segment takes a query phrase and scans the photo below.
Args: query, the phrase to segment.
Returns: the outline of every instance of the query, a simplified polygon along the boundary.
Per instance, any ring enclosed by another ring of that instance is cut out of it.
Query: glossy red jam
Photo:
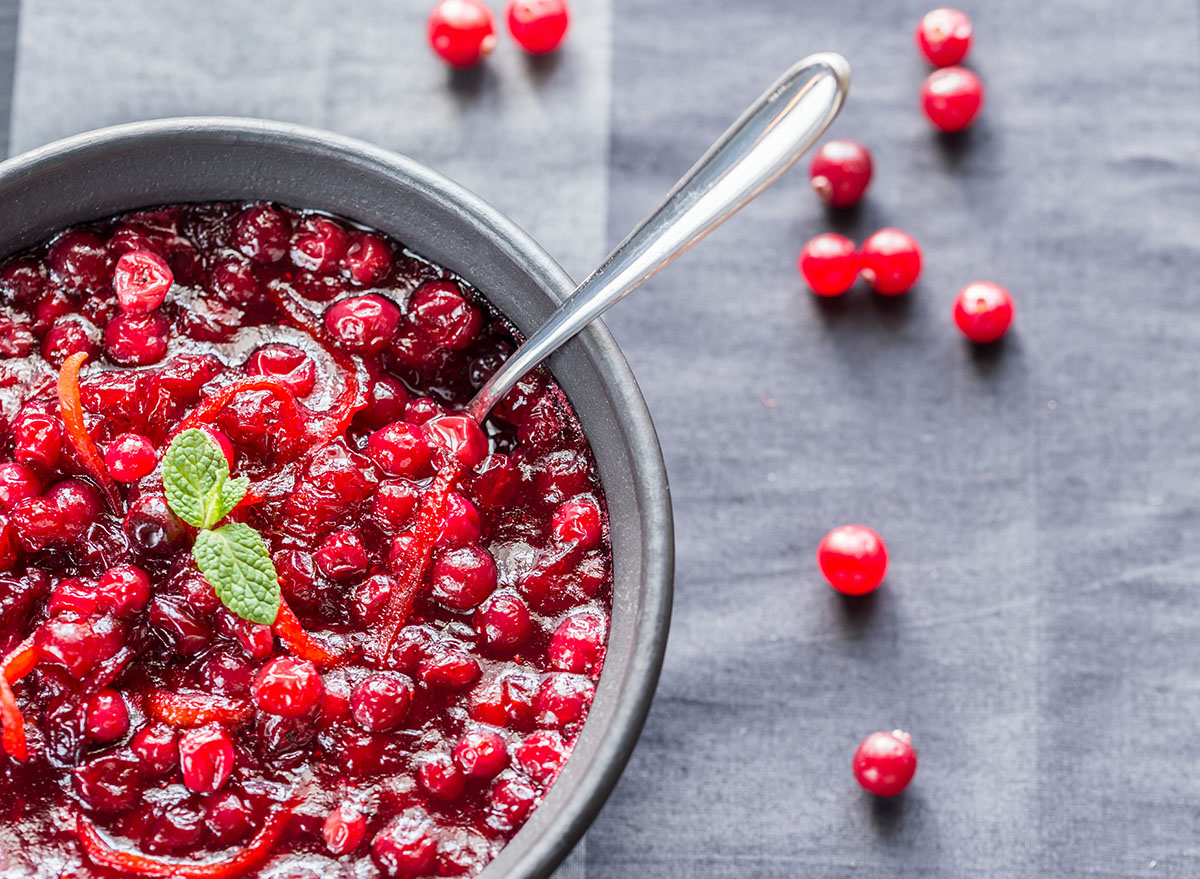
[[[5,747],[0,753],[0,876],[98,878],[134,875],[317,877],[473,876],[496,855],[553,785],[586,717],[603,661],[611,601],[611,555],[604,504],[590,451],[565,398],[545,373],[524,379],[480,432],[453,414],[515,348],[514,333],[465,282],[381,235],[334,218],[270,205],[213,204],[152,209],[67,231],[0,267],[0,658],[11,688],[0,685]],[[193,529],[177,518],[165,501],[160,463],[166,446],[183,425],[207,430],[251,489],[232,515],[266,537],[286,602],[274,627],[251,624],[227,611],[192,560]],[[402,585],[422,540],[433,545],[411,603]],[[88,355],[78,379],[79,425],[69,413],[73,368]]]

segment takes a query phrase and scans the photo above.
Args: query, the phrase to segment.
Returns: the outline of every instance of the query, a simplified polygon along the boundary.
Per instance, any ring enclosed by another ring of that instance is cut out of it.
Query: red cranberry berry
[[[500,651],[510,651],[524,644],[528,639],[532,630],[532,621],[528,608],[518,595],[507,590],[494,593],[477,612],[475,620],[475,627],[488,647]]]
[[[298,396],[302,397],[307,395],[315,388],[316,378],[316,365],[310,356],[297,347],[282,343],[273,343],[257,349],[247,363],[247,372],[252,375],[263,375],[278,379]]]
[[[360,233],[355,236],[346,253],[345,264],[352,280],[359,285],[368,286],[382,281],[391,270],[392,262],[391,248],[383,238],[369,233]]]
[[[450,281],[431,281],[423,284],[414,291],[408,303],[408,314],[413,324],[432,341],[443,348],[458,350],[470,344],[482,328],[482,317],[478,309],[466,301],[458,285]]]
[[[429,42],[434,51],[451,66],[462,68],[473,66],[493,50],[496,43],[494,16],[489,8],[479,0],[440,0],[431,12],[427,24]]]
[[[860,271],[863,277],[878,294],[890,296],[899,295],[908,291],[919,280],[922,264],[922,255],[919,245],[910,235],[898,229],[888,227],[878,231],[865,240],[859,252]]]
[[[84,230],[72,230],[61,235],[49,249],[47,261],[60,284],[67,290],[76,293],[105,291],[110,283],[112,270],[112,259],[104,240],[94,233]]]
[[[499,774],[508,764],[507,746],[503,737],[496,732],[485,730],[466,732],[453,750],[453,757],[467,777],[473,778],[490,779]]]
[[[314,564],[325,576],[338,581],[350,580],[365,573],[368,566],[368,557],[362,541],[357,532],[350,530],[341,530],[331,534],[323,540],[314,556]]]
[[[175,278],[167,262],[154,253],[144,250],[134,250],[123,254],[117,262],[113,278],[114,288],[119,305],[124,313],[135,314],[153,311],[162,304]]]
[[[567,674],[551,674],[544,679],[538,693],[535,704],[536,722],[542,726],[564,727],[583,720],[589,707],[594,699],[595,685],[585,677]]]
[[[134,549],[145,555],[162,557],[174,554],[183,544],[187,538],[186,526],[168,507],[165,497],[158,495],[142,495],[132,502],[123,522],[124,533]]]
[[[444,454],[451,455],[467,468],[475,468],[488,454],[488,441],[486,436],[474,420],[464,416],[442,416],[430,420],[424,423],[423,428],[430,443]]]
[[[516,729],[532,726],[534,714],[534,703],[539,682],[534,675],[514,670],[499,675],[475,688],[468,697],[468,713],[476,721],[497,726],[505,726]]]
[[[982,108],[984,97],[984,87],[978,77],[970,70],[960,67],[944,67],[931,73],[924,82],[921,91],[922,108],[929,121],[942,132],[951,133],[962,131],[970,126]]]
[[[292,230],[291,221],[284,213],[269,206],[258,205],[246,209],[237,218],[234,224],[234,240],[239,250],[253,262],[264,264],[278,262],[288,253]]]
[[[65,479],[54,485],[45,492],[44,498],[52,503],[59,512],[62,525],[61,541],[70,543],[78,541],[92,524],[99,518],[103,508],[99,495],[88,483],[78,479]]]
[[[196,793],[213,793],[222,788],[229,779],[235,763],[235,754],[233,742],[228,732],[216,723],[183,732],[179,740],[179,756],[184,784],[190,790]]]
[[[569,23],[569,10],[565,0],[511,0],[507,12],[507,22],[510,33],[523,50],[532,54],[544,54],[552,52],[559,48],[566,34]]]
[[[69,315],[57,320],[43,338],[41,351],[43,359],[56,369],[60,368],[67,358],[74,354],[84,352],[93,357],[99,349],[99,333],[92,322],[84,318]]]
[[[360,421],[370,428],[377,429],[393,422],[403,419],[406,406],[409,400],[409,394],[399,382],[386,376],[381,376],[373,382],[370,397],[365,408],[357,416]]]
[[[541,730],[530,734],[514,749],[514,763],[528,776],[544,784],[550,782],[558,773],[566,759],[568,750],[560,734],[552,730]]]
[[[580,673],[595,671],[602,659],[606,625],[604,617],[598,611],[584,610],[570,615],[559,624],[552,637],[547,651],[550,666],[556,670]]]
[[[459,689],[469,686],[477,680],[481,672],[479,664],[464,648],[455,646],[445,646],[433,650],[422,659],[418,666],[418,674],[422,683],[433,688]]]
[[[12,427],[13,453],[18,464],[35,471],[50,470],[58,463],[62,449],[63,425],[60,419],[40,413],[25,411],[18,416]]]
[[[43,262],[35,258],[25,257],[12,260],[6,263],[0,273],[0,290],[7,294],[6,299],[22,306],[30,305],[43,295],[49,286],[49,275]]]
[[[157,455],[153,444],[147,437],[133,433],[126,433],[115,438],[105,450],[104,460],[111,476],[119,482],[133,482],[153,472],[157,464]]]
[[[873,733],[865,738],[855,752],[852,765],[856,780],[867,791],[880,797],[890,797],[901,793],[911,781],[917,768],[917,755],[911,744],[911,736],[899,729],[890,733],[881,731]]]
[[[445,409],[436,401],[428,397],[420,397],[409,401],[405,406],[404,420],[422,426],[446,415]]]
[[[300,267],[323,275],[330,274],[339,268],[349,246],[349,235],[338,223],[326,217],[310,216],[304,220],[291,246],[291,257],[293,262]]]
[[[838,296],[846,292],[855,284],[859,271],[859,259],[854,242],[842,235],[826,233],[814,237],[805,244],[798,259],[798,268],[806,283],[816,295],[826,297]]]
[[[85,705],[84,730],[88,740],[100,743],[109,743],[123,738],[129,730],[130,720],[128,705],[120,692],[110,689],[102,689],[91,697]]]
[[[471,502],[460,494],[452,493],[447,495],[441,524],[436,543],[439,547],[462,546],[476,542],[481,537],[481,521],[477,510]]]
[[[373,859],[388,879],[401,879],[405,877],[424,875],[433,867],[437,851],[437,843],[431,822],[424,813],[411,809],[394,820],[374,837],[371,848]]]
[[[218,695],[240,698],[246,696],[250,693],[255,674],[252,663],[241,655],[223,651],[211,654],[201,667],[200,676],[205,690]]]
[[[106,328],[104,334],[104,347],[109,358],[118,364],[126,366],[143,366],[158,363],[165,355],[167,351],[170,328],[166,320],[156,312],[145,314],[122,314],[113,319]]]
[[[127,810],[140,801],[142,794],[142,764],[134,754],[124,749],[95,756],[76,768],[73,774],[75,789],[84,805],[88,808],[101,813],[115,813]]]
[[[9,521],[6,515],[0,514],[0,572],[10,571],[16,564],[20,550],[20,545],[15,528]]]
[[[1007,331],[1014,317],[1014,307],[1011,295],[1004,287],[990,282],[974,282],[963,288],[956,297],[953,309],[954,321],[961,332],[972,342],[987,344],[999,340]]]
[[[400,531],[411,519],[417,507],[419,493],[415,484],[408,480],[396,479],[381,482],[375,492],[372,502],[370,513],[372,521],[386,533],[393,535]]]
[[[96,593],[97,585],[96,581],[80,577],[68,577],[58,581],[54,586],[48,605],[48,611],[51,616],[59,616],[65,613],[72,613],[84,616],[90,616],[98,612],[98,602]]]
[[[351,713],[356,722],[369,733],[393,729],[400,725],[406,717],[413,698],[413,688],[411,680],[403,675],[387,673],[377,673],[369,676],[355,687],[351,695]]]
[[[255,702],[263,711],[284,717],[299,717],[309,713],[320,703],[324,688],[317,667],[311,662],[290,657],[279,657],[265,664],[255,678],[252,689]]]
[[[497,570],[491,555],[482,546],[470,545],[440,552],[432,568],[432,595],[439,602],[448,607],[458,610],[465,610],[475,607],[494,591],[497,581]]]
[[[37,341],[29,320],[25,315],[13,313],[6,309],[0,308],[0,359],[26,357],[34,348]]]
[[[99,611],[111,613],[119,617],[130,617],[142,611],[146,606],[150,597],[150,581],[146,571],[129,563],[111,568],[101,576],[95,588],[95,601]]]
[[[65,525],[61,512],[52,501],[44,497],[32,497],[23,499],[15,504],[9,516],[10,525],[21,548],[28,552],[38,552],[53,544],[61,542]]]
[[[210,629],[193,608],[178,597],[160,594],[154,597],[149,606],[148,616],[151,624],[166,641],[178,652],[185,655],[194,655],[207,648],[211,642],[212,634]]]
[[[261,292],[259,282],[249,262],[239,255],[230,256],[215,263],[209,273],[208,289],[217,297],[226,303],[234,306],[243,307],[255,301]]]
[[[325,313],[325,327],[348,350],[361,354],[376,354],[384,349],[395,333],[401,316],[400,310],[394,303],[376,294],[367,294],[341,300],[333,304]]]
[[[973,29],[971,21],[965,13],[953,8],[937,8],[925,14],[917,26],[915,36],[917,47],[925,58],[936,67],[945,67],[960,64],[967,55],[972,43]]]
[[[112,655],[119,646],[112,634],[99,631],[91,623],[80,620],[51,619],[37,630],[34,644],[43,662],[64,667],[75,679],[82,679],[101,661]]]
[[[560,542],[573,544],[586,551],[599,546],[602,536],[602,516],[598,502],[591,494],[580,496],[565,502],[556,509],[552,518],[551,532],[554,538]]]
[[[821,541],[817,550],[817,559],[820,570],[834,589],[846,595],[861,595],[871,592],[879,586],[885,576],[888,559],[886,546],[876,531],[865,526],[852,524],[839,527],[829,532]]]
[[[500,779],[492,789],[487,820],[488,826],[500,832],[510,832],[516,829],[525,821],[537,800],[537,791],[526,779],[514,776]]]
[[[144,727],[136,733],[130,743],[130,748],[147,769],[148,774],[155,776],[165,775],[177,765],[179,756],[177,734],[171,727],[160,723],[153,723]]]
[[[229,845],[244,837],[252,827],[253,821],[252,810],[245,800],[232,791],[226,791],[207,798],[204,824],[211,838],[220,845]]]
[[[822,201],[834,208],[842,208],[854,205],[862,198],[872,178],[872,158],[866,147],[854,140],[840,139],[826,142],[818,150],[810,163],[809,174],[812,187]]]
[[[420,786],[435,798],[445,801],[452,801],[462,793],[466,780],[461,770],[449,753],[438,751],[419,756],[416,761],[416,777]]]
[[[358,849],[364,839],[366,830],[366,818],[359,809],[349,803],[343,803],[328,815],[323,826],[323,837],[329,851],[336,856],[346,855]]]
[[[39,496],[41,490],[41,483],[34,471],[28,467],[18,463],[10,462],[0,463],[0,512],[9,512],[17,502],[26,498]]]
[[[427,437],[422,427],[404,422],[396,422],[374,432],[368,439],[367,452],[375,463],[389,474],[415,478],[427,476],[430,472],[432,450]]]

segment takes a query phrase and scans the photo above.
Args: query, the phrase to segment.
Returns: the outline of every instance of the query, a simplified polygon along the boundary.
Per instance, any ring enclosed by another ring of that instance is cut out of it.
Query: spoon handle
[[[819,52],[800,61],[759,97],[675,186],[656,210],[644,220],[485,384],[468,406],[467,414],[480,423],[521,377],[584,327],[709,233],[783,174],[824,132],[840,109],[849,86],[849,65],[841,55]]]

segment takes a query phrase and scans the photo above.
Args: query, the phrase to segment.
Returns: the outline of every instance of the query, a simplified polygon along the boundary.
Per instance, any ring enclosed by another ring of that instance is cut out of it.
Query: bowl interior
[[[541,324],[574,285],[559,266],[524,233],[476,197],[416,162],[356,141],[305,128],[256,120],[204,118],[138,123],[80,135],[0,163],[0,254],[8,254],[37,242],[65,226],[159,203],[269,199],[296,207],[325,210],[379,229],[469,280],[526,335]],[[669,496],[659,446],[642,397],[616,345],[603,327],[595,324],[554,355],[550,367],[574,406],[594,453],[610,512],[614,562],[614,605],[607,657],[593,707],[570,760],[542,805],[482,876],[537,877],[548,875],[573,846],[610,792],[634,745],[652,697],[665,647],[670,605],[673,550]]]

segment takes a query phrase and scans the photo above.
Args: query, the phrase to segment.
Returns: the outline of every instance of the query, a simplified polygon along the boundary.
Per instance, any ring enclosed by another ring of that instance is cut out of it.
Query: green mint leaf
[[[189,429],[179,434],[170,444],[163,458],[163,482],[168,504],[174,513],[190,525],[199,528],[210,528],[226,516],[241,499],[248,487],[248,481],[244,478],[230,482],[229,466],[221,448],[209,434],[199,429]]]
[[[199,568],[214,589],[217,596],[229,610],[250,622],[267,625],[275,623],[281,603],[281,593],[277,574],[263,539],[254,529],[240,522],[233,522],[214,530],[203,530],[198,534],[193,549],[194,557]]]

